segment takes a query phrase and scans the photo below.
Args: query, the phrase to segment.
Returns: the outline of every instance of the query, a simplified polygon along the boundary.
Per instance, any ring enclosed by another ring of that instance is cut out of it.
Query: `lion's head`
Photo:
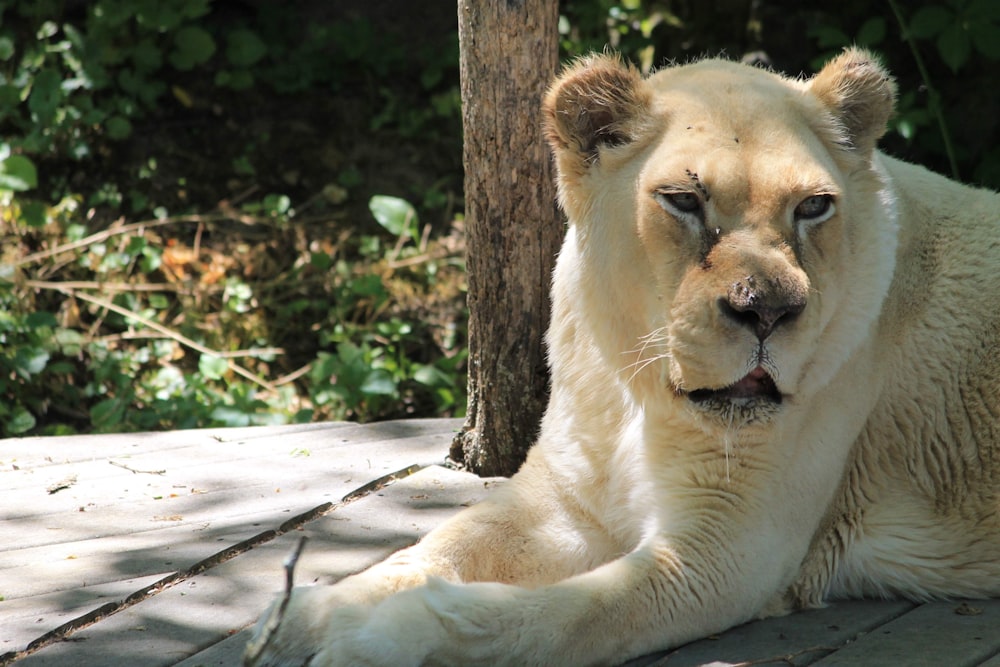
[[[827,382],[871,331],[892,278],[895,253],[895,216],[887,185],[878,170],[875,148],[894,106],[895,88],[887,73],[864,51],[850,49],[809,80],[794,80],[757,68],[715,59],[666,69],[646,79],[611,55],[586,58],[568,69],[549,91],[544,104],[546,135],[557,161],[560,202],[571,224],[556,275],[554,329],[569,317],[575,328],[586,327],[604,362],[618,367],[618,376],[643,401],[675,401],[700,422],[729,425],[767,424],[787,405],[806,398]],[[550,333],[554,371],[577,355],[572,338],[556,330]]]

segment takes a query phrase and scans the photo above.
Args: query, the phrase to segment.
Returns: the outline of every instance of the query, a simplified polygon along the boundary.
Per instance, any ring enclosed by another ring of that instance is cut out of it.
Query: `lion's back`
[[[971,596],[1000,595],[1000,460],[1000,194],[965,186],[912,165],[888,159],[884,160],[898,195],[900,242],[894,279],[877,330],[880,346],[876,380],[882,384],[881,395],[858,442],[838,506],[837,528],[853,534],[833,581],[834,595],[900,594],[916,598],[963,594]]]

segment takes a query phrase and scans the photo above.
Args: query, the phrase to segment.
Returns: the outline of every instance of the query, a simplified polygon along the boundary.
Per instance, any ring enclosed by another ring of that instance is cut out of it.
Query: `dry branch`
[[[77,298],[136,321],[145,326],[156,331],[173,340],[200,353],[220,357],[225,356],[189,338],[135,312],[117,305],[107,300],[69,288],[64,287],[58,283],[51,283],[49,288]],[[277,392],[276,386],[245,368],[230,358],[226,359],[228,367],[235,373],[257,384],[271,392]]]

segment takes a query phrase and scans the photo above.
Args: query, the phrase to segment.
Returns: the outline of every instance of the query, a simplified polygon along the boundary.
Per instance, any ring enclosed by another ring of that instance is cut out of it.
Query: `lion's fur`
[[[553,388],[540,436],[521,471],[488,500],[457,515],[410,549],[336,586],[297,590],[266,664],[309,665],[405,664],[603,665],[714,633],[757,616],[784,613],[842,596],[1000,596],[1000,198],[880,154],[874,147],[892,112],[896,87],[866,52],[850,49],[810,80],[797,80],[717,59],[668,69],[645,79],[610,55],[582,59],[561,75],[544,100],[545,131],[559,170],[559,199],[570,223],[555,273],[549,345]]]

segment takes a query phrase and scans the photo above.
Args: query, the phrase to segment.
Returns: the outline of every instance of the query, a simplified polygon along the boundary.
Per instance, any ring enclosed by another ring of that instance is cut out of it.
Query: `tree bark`
[[[548,376],[543,338],[549,322],[549,290],[552,270],[563,232],[563,221],[557,207],[551,160],[541,132],[541,100],[558,67],[558,3],[553,0],[458,0],[462,105],[463,109],[469,324],[469,403],[466,423],[452,444],[451,457],[479,475],[511,475],[517,470],[535,439],[548,396]]]

